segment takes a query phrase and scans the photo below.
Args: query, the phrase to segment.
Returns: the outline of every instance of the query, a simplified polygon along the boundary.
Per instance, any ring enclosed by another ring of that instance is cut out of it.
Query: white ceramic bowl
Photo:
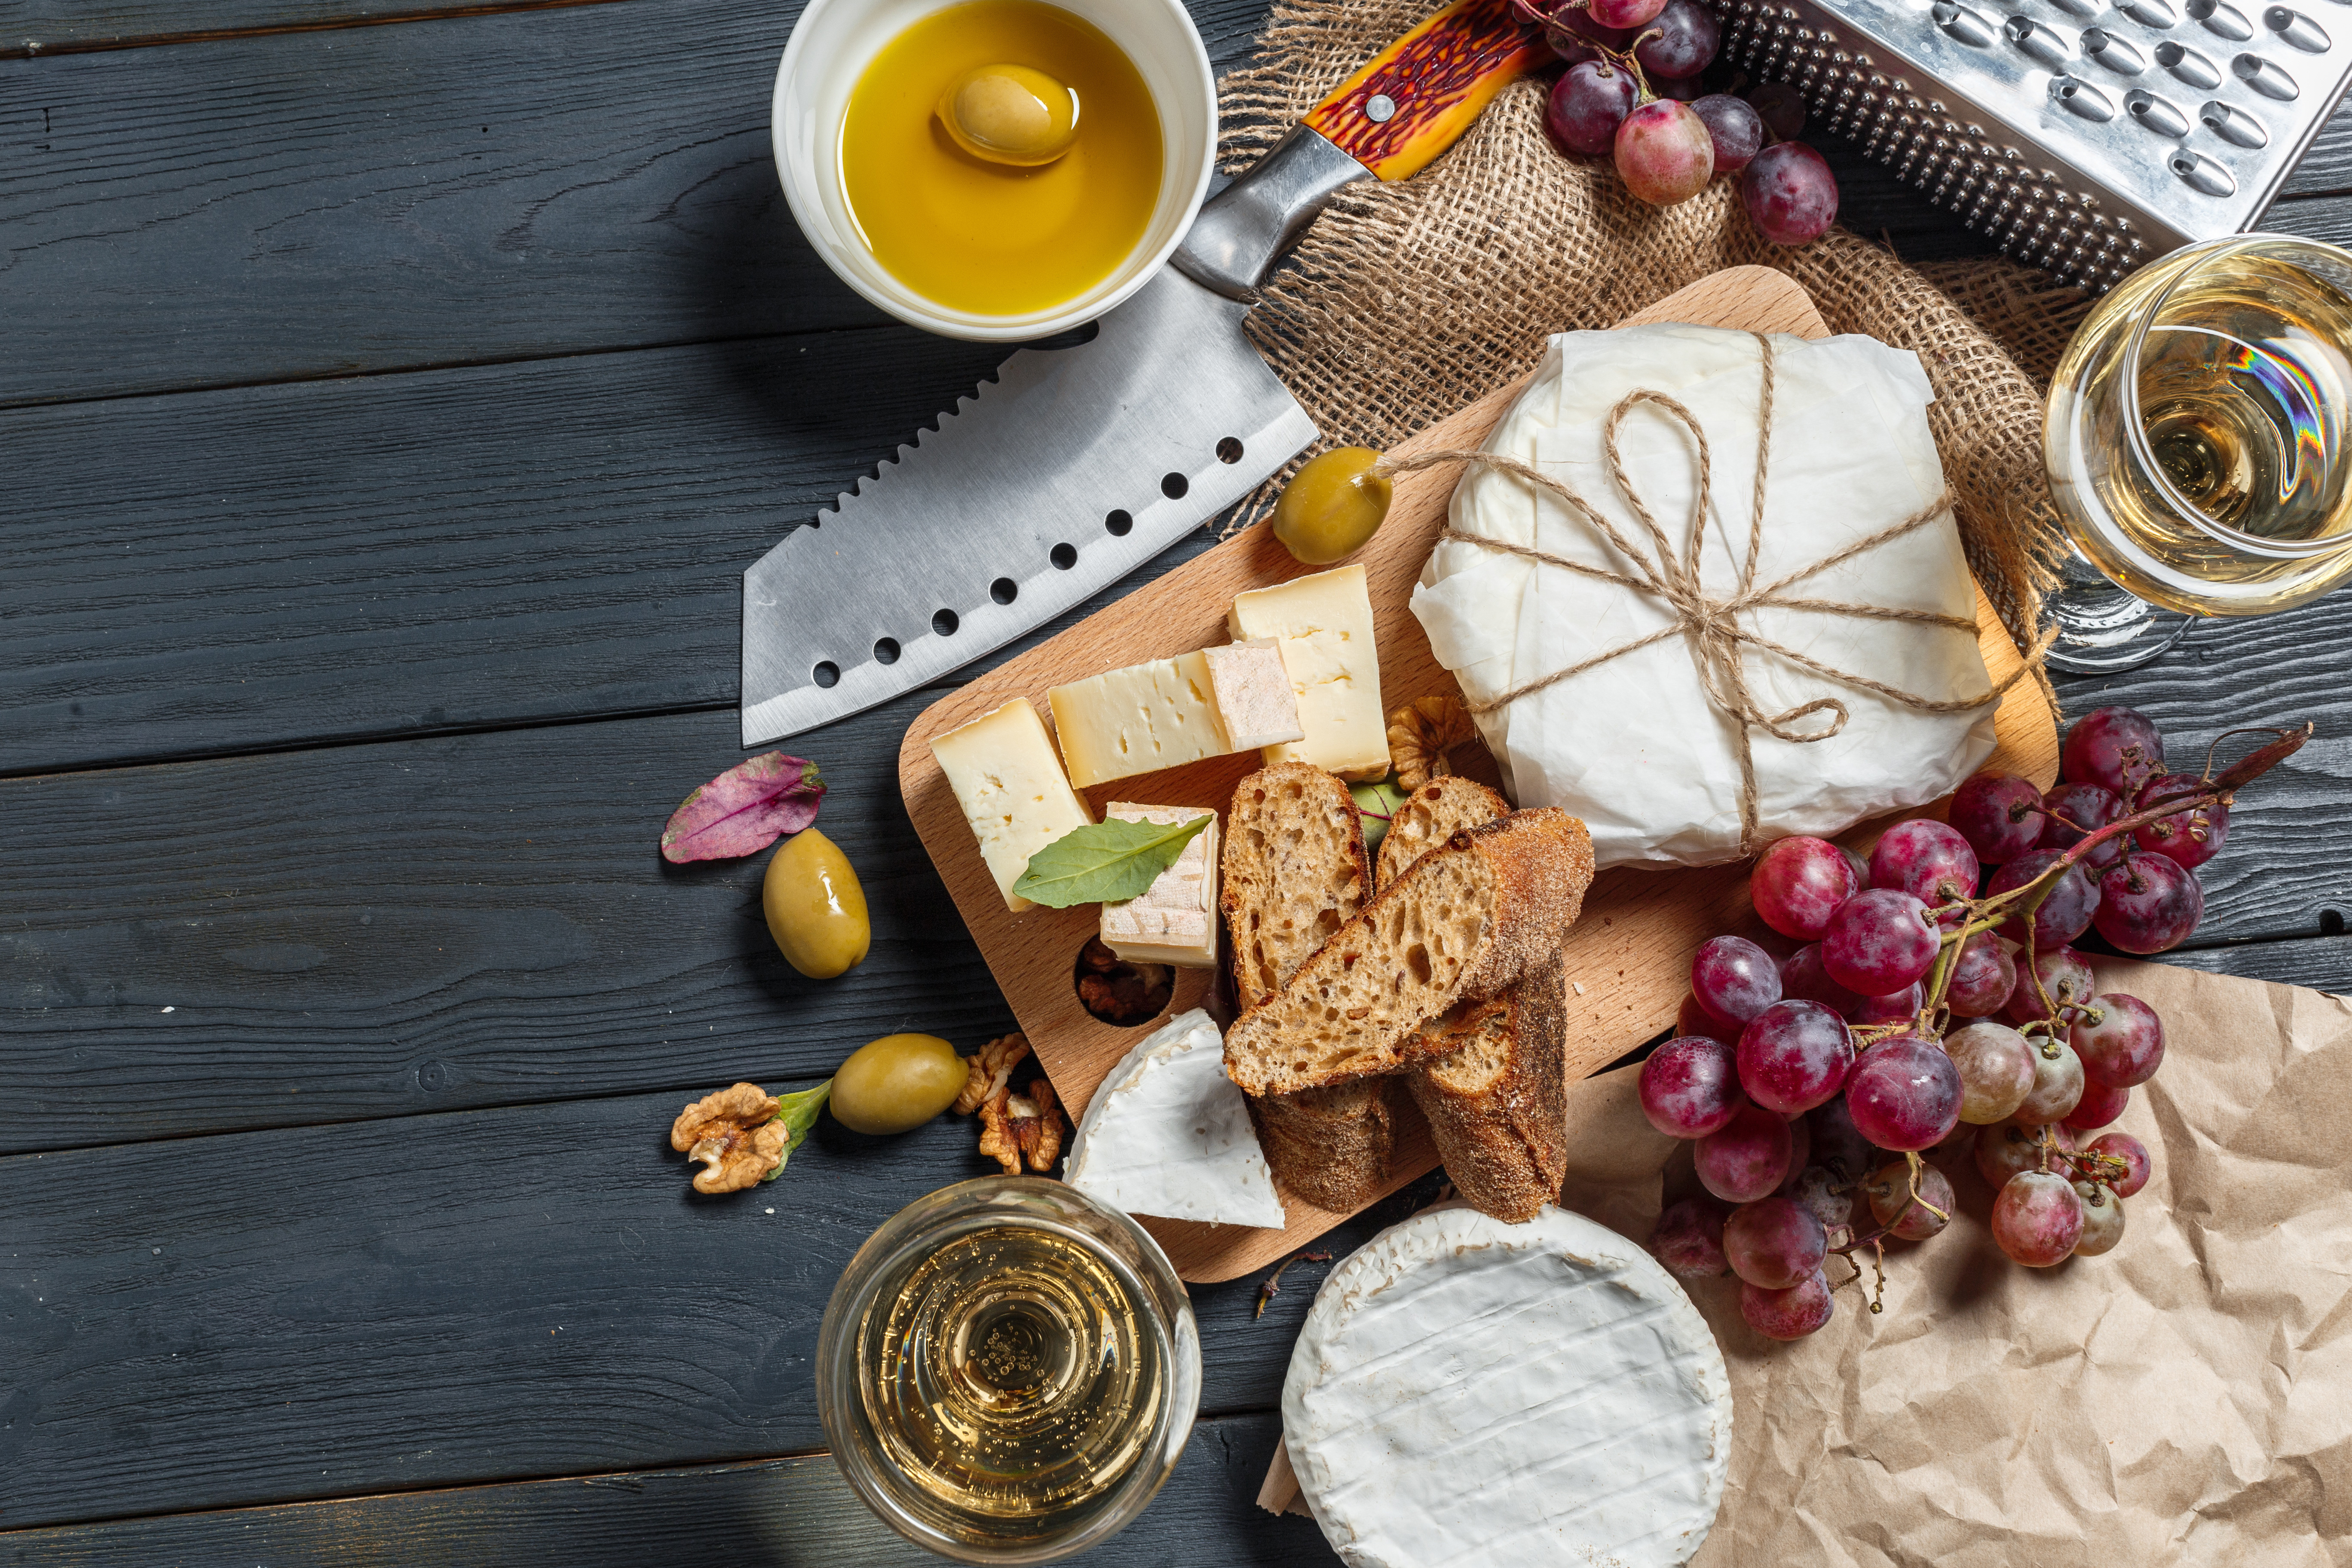
[[[880,267],[860,238],[843,191],[838,139],[851,91],[876,54],[910,24],[962,0],[810,0],[793,28],[779,68],[772,105],[771,139],[787,201],[803,234],[830,268],[859,294],[902,321],[934,332],[967,340],[1020,342],[1046,337],[1094,320],[1129,298],[1160,268],[1186,232],[1204,196],[1213,165],[1216,137],[1215,81],[1204,47],[1181,0],[1053,0],[1108,36],[1131,59],[1150,92],[1161,122],[1163,160],[1159,198],[1142,237],[1118,268],[1087,293],[1049,310],[1015,315],[985,314],[944,307],[912,291]]]

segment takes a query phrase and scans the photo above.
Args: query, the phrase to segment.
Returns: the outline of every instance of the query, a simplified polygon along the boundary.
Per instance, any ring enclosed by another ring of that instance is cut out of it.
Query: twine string
[[[1951,714],[1986,708],[2031,674],[2048,638],[2037,644],[2020,668],[1975,699],[1930,699],[1864,675],[1833,668],[1740,623],[1739,616],[1763,607],[1905,622],[1977,634],[1976,620],[1934,612],[1789,595],[1792,586],[1932,522],[1953,503],[1948,489],[1913,514],[1759,587],[1754,583],[1761,554],[1775,387],[1773,351],[1768,337],[1751,332],[1759,344],[1761,377],[1758,449],[1748,542],[1736,586],[1728,595],[1711,594],[1701,580],[1701,556],[1713,480],[1711,451],[1705,430],[1685,405],[1660,392],[1636,389],[1613,405],[1602,427],[1608,476],[1652,542],[1647,552],[1565,482],[1513,456],[1452,448],[1379,460],[1375,471],[1393,477],[1454,463],[1511,474],[1557,500],[1595,530],[1634,570],[1629,574],[1590,565],[1534,548],[1444,528],[1439,537],[1507,553],[1658,598],[1675,617],[1661,628],[1522,684],[1490,700],[1466,704],[1478,716],[1649,646],[1677,637],[1685,638],[1708,701],[1734,721],[1740,776],[1741,852],[1756,849],[1759,805],[1750,730],[1801,745],[1840,734],[1852,716],[1844,702],[1828,693],[1774,714],[1758,707],[1748,683],[1741,649],[1748,646],[1781,658],[1829,681],[1868,691],[1921,713]],[[1624,419],[1643,404],[1654,404],[1685,427],[1695,443],[1698,470],[1688,529],[1680,552],[1632,482],[1618,441]],[[1832,717],[1818,728],[1798,729],[1799,722],[1824,713]]]

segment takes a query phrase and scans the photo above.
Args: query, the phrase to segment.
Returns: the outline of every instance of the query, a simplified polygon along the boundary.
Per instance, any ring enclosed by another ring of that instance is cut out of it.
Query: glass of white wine
[[[853,1258],[831,1297],[820,1333],[817,1365],[819,1415],[845,1478],[881,1519],[908,1540],[943,1556],[978,1564],[1036,1563],[1065,1557],[1098,1542],[1138,1517],[1172,1469],[1194,1423],[1202,1376],[1198,1332],[1186,1291],[1160,1245],[1130,1218],[1055,1180],[993,1176],[959,1184],[920,1198],[883,1225]]]
[[[2042,436],[2050,484],[2076,552],[2044,612],[2061,629],[2049,660],[2063,669],[2110,671],[2136,668],[2173,644],[2195,617],[2261,615],[2306,603],[2352,574],[2352,252],[2295,237],[2249,234],[2187,247],[2138,270],[2099,302],[2069,346],[2054,374]]]

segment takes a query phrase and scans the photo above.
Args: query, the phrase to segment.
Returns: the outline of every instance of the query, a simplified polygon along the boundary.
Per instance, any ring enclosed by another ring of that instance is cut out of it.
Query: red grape
[[[1950,823],[1970,845],[1982,867],[2002,864],[2037,848],[2045,820],[2042,811],[2042,793],[2025,778],[1981,773],[1965,782],[1954,796],[1949,814]]]
[[[1960,1120],[1968,1124],[1988,1125],[2002,1121],[2015,1114],[2035,1083],[2034,1047],[2021,1033],[1997,1022],[1977,1022],[1955,1031],[1943,1043],[1959,1073],[1963,1089]]]
[[[1686,994],[1678,1011],[1676,1032],[1677,1036],[1714,1038],[1727,1045],[1736,1045],[1739,1026],[1728,1025],[1713,1017],[1694,994]]]
[[[1802,947],[1781,964],[1782,996],[1817,1002],[1852,1022],[1865,999],[1830,979],[1822,963],[1820,944],[1814,943]]]
[[[2057,1173],[2026,1170],[2011,1178],[1996,1197],[1991,1216],[1991,1230],[1997,1243],[2012,1260],[2031,1268],[2051,1267],[2062,1261],[2074,1250],[2084,1226],[2083,1204],[2067,1177]]]
[[[2035,1081],[2014,1114],[2019,1122],[2031,1125],[2061,1121],[2076,1108],[2086,1084],[2081,1059],[2069,1045],[2054,1038],[2037,1041],[2030,1054],[2035,1068]]]
[[[2038,952],[2070,942],[2090,927],[2101,893],[2079,864],[2067,867],[2043,898],[2032,919],[2032,942]],[[2060,858],[2060,850],[2036,850],[2003,865],[1989,883],[1988,895],[2005,893],[2032,882]],[[2000,928],[2003,934],[2021,942],[2026,940],[2025,921],[2014,916]]]
[[[1717,1197],[1730,1203],[1748,1203],[1772,1194],[1785,1178],[1791,1164],[1792,1142],[1789,1123],[1779,1114],[1754,1104],[1742,1104],[1724,1128],[1697,1141],[1694,1161],[1701,1184]]]
[[[1791,1138],[1791,1150],[1788,1174],[1776,1189],[1780,1195],[1787,1195],[1805,1166],[1810,1163],[1811,1139],[1810,1123],[1805,1114],[1800,1113],[1787,1118]]]
[[[1723,1247],[1723,1235],[1728,1210],[1710,1198],[1688,1198],[1669,1205],[1660,1215],[1649,1243],[1649,1249],[1677,1279],[1693,1279],[1720,1276],[1729,1270]]]
[[[2044,795],[2044,807],[2048,815],[2038,847],[2049,849],[2071,848],[2096,830],[2115,822],[2123,813],[2121,800],[2116,794],[2096,784],[2060,784]],[[2092,851],[2084,863],[2096,869],[2111,865],[2125,852],[2120,838],[2105,841]]]
[[[1756,1016],[1744,1028],[1737,1052],[1738,1084],[1755,1102],[1789,1116],[1822,1104],[1839,1092],[1853,1062],[1853,1049],[1846,1023],[1829,1008],[1808,1000],[1780,1000]]]
[[[2092,918],[2099,934],[2118,950],[2137,954],[2156,953],[2174,947],[2193,932],[2201,919],[2204,893],[2197,872],[2161,854],[2140,854],[2105,872],[2099,881],[2100,900]]]
[[[1904,1240],[1923,1240],[1937,1235],[1948,1225],[1955,1207],[1953,1190],[1947,1176],[1933,1165],[1922,1165],[1917,1180],[1918,1203],[1913,1202],[1908,1162],[1888,1162],[1866,1179],[1863,1189],[1874,1220],[1883,1226],[1894,1222],[1889,1233]]]
[[[1782,1194],[1812,1211],[1834,1243],[1834,1232],[1852,1224],[1852,1196],[1837,1175],[1820,1164],[1811,1164],[1802,1169],[1785,1187]],[[1792,1130],[1807,1125],[1805,1121],[1791,1122]]]
[[[1775,931],[1805,942],[1819,942],[1837,907],[1861,889],[1841,847],[1817,837],[1793,837],[1773,842],[1759,858],[1749,881],[1749,893],[1758,916]]]
[[[1857,1130],[1874,1146],[1895,1151],[1927,1149],[1941,1142],[1957,1123],[1964,1092],[1957,1066],[1939,1046],[1912,1037],[1896,1037],[1873,1046],[1860,1056],[1848,1078],[1843,1096]]]
[[[1956,1125],[1945,1139],[1924,1152],[1927,1159],[1938,1163],[1950,1163],[1968,1160],[1972,1157],[1979,1128],[1963,1121]]]
[[[1664,7],[1665,0],[1591,0],[1586,11],[1593,22],[1608,27],[1622,29],[1638,29],[1653,20]]]
[[[1744,95],[1776,139],[1783,142],[1793,141],[1801,134],[1806,120],[1806,103],[1801,94],[1794,88],[1784,83],[1767,82],[1751,89]]]
[[[1977,1141],[1974,1155],[1975,1165],[1987,1183],[1997,1191],[2011,1177],[2021,1171],[2039,1169],[2044,1151],[2036,1128],[2026,1127],[2011,1120],[1981,1129]]]
[[[1705,187],[1713,172],[1712,140],[1706,125],[1687,105],[1667,99],[1655,99],[1633,110],[1618,127],[1613,142],[1615,167],[1631,194],[1654,205],[1672,205],[1688,199]],[[1693,0],[1673,0],[1675,5],[1690,5]]]
[[[2074,1023],[2068,1040],[2079,1056],[2086,1081],[2106,1088],[2129,1088],[2145,1082],[2158,1071],[2166,1049],[2161,1019],[2147,1004],[2126,994],[2111,993],[2097,997]]]
[[[2015,989],[2017,969],[2014,958],[2001,938],[1990,931],[1975,932],[1965,940],[1952,965],[1945,999],[1953,1015],[1961,1017],[1987,1017],[2001,1010]]]
[[[1857,1129],[1843,1094],[1808,1113],[1804,1120],[1808,1128],[1811,1161],[1844,1181],[1857,1180],[1878,1162],[1878,1152]]]
[[[1851,1021],[1858,1025],[1883,1025],[1892,1023],[1915,1023],[1924,999],[1924,987],[1916,983],[1906,989],[1890,995],[1861,998]]]
[[[1914,819],[1896,824],[1883,836],[1870,856],[1871,887],[1908,892],[1931,908],[1975,898],[1979,878],[1979,864],[1969,843],[1955,828],[1931,819]]]
[[[1691,972],[1692,991],[1701,1005],[1720,1023],[1737,1029],[1781,997],[1779,966],[1762,948],[1746,939],[1734,936],[1717,936],[1702,944],[1694,958]]]
[[[2126,801],[2133,799],[2141,786],[2164,772],[2164,742],[2153,721],[2135,710],[2112,705],[2093,710],[2069,728],[2062,752],[2062,775],[2066,781],[2100,784]]]
[[[1837,183],[1826,161],[1817,152],[1801,142],[1781,142],[1760,150],[1740,174],[1740,194],[1750,220],[1768,242],[1782,245],[1804,245],[1820,237],[1834,221],[1840,202]]]
[[[2069,946],[2041,949],[2031,970],[2020,965],[2016,987],[2006,1007],[2006,1016],[2016,1023],[2026,1024],[2049,1016],[2042,1003],[2042,994],[2046,992],[2052,1005],[2063,1010],[2078,1007],[2090,1001],[2095,994],[2095,978],[2087,963]],[[2041,984],[2037,991],[2035,981],[2037,973]]]
[[[1619,127],[1638,101],[1639,90],[1631,71],[1604,58],[1595,58],[1570,67],[1552,88],[1546,108],[1546,127],[1555,141],[1568,152],[1590,155],[1606,153],[1613,146]]]
[[[1583,6],[1562,6],[1553,11],[1544,19],[1547,43],[1562,60],[1574,64],[1600,58],[1595,44],[1622,55],[1631,44],[1635,35],[1629,30],[1607,26],[1593,20]]]
[[[1774,1195],[1742,1206],[1733,1212],[1724,1229],[1723,1248],[1734,1272],[1745,1281],[1768,1289],[1789,1289],[1822,1267],[1826,1252],[1826,1228],[1810,1209],[1790,1198]]]
[[[1710,1037],[1681,1037],[1661,1045],[1643,1064],[1638,1081],[1638,1094],[1645,1116],[1659,1131],[1676,1139],[1698,1139],[1719,1130],[1730,1121],[1741,1100],[1734,1048]]]
[[[2063,1119],[2063,1125],[2080,1131],[2092,1131],[2110,1125],[2120,1117],[2128,1105],[2130,1089],[2088,1083],[2075,1109]]]
[[[1873,889],[1857,894],[1837,909],[1822,943],[1822,959],[1829,978],[1864,996],[1882,996],[1900,992],[1920,980],[1933,965],[1940,945],[1938,929],[1921,900],[1906,892]]]
[[[2217,801],[2211,805],[2182,810],[2158,818],[2135,830],[2134,837],[2141,847],[2170,858],[2191,869],[2210,858],[2223,846],[2228,831],[2230,809],[2228,803]],[[2155,778],[2144,789],[2137,804],[2144,809],[2201,793],[2208,785],[2199,775],[2170,773]]]
[[[1652,79],[1683,79],[1696,77],[1713,61],[1719,44],[1720,27],[1713,11],[1698,0],[1670,0],[1643,29],[1633,47],[1634,59]]]
[[[2104,1184],[2078,1180],[2072,1184],[2083,1206],[2083,1223],[2072,1256],[2084,1257],[2100,1256],[2113,1249],[2121,1241],[2125,1227],[2125,1215],[2119,1196]]]
[[[1791,1341],[1807,1336],[1825,1325],[1833,1314],[1834,1301],[1824,1274],[1818,1270],[1789,1289],[1771,1289],[1743,1282],[1740,1291],[1740,1314],[1756,1331],[1776,1340]]]
[[[2152,1173],[2152,1163],[2147,1148],[2136,1138],[2126,1133],[2110,1132],[2093,1140],[2087,1147],[2087,1152],[2122,1160],[2127,1167],[2127,1173],[2120,1179],[2107,1183],[2120,1198],[2133,1197],[2145,1186]]]
[[[1692,108],[1707,125],[1713,140],[1716,173],[1735,174],[1742,170],[1764,143],[1764,122],[1752,105],[1743,99],[1726,93],[1708,93],[1693,100]]]

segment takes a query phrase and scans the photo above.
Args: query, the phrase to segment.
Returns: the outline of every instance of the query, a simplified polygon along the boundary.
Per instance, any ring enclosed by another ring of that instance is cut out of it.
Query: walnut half
[[[1039,1078],[1018,1095],[1002,1087],[979,1107],[982,1125],[978,1152],[998,1159],[1005,1175],[1020,1175],[1024,1159],[1031,1173],[1048,1173],[1060,1155],[1064,1121],[1050,1081]]]
[[[1454,748],[1479,738],[1475,721],[1458,694],[1442,693],[1419,698],[1390,714],[1388,735],[1391,761],[1401,789],[1408,795],[1435,777],[1447,776],[1452,771],[1446,753]]]
[[[1016,1032],[987,1043],[967,1060],[968,1082],[953,1103],[952,1110],[959,1114],[971,1114],[1005,1088],[1013,1068],[1031,1053],[1024,1036]]]
[[[674,1123],[670,1140],[673,1149],[707,1166],[692,1179],[695,1191],[711,1194],[730,1193],[753,1186],[782,1166],[792,1141],[792,1131],[779,1119],[782,1103],[754,1083],[740,1082],[687,1106]]]

